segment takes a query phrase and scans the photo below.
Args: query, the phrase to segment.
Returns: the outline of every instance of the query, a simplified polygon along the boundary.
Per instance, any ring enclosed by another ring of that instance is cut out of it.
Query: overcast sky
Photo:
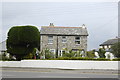
[[[87,28],[89,34],[88,39],[88,50],[98,48],[100,44],[109,39],[114,38],[118,35],[118,3],[116,2],[5,2],[3,3],[2,4],[2,41],[6,40],[8,31],[12,26],[25,25],[33,25],[38,27],[39,29],[41,25],[42,26],[46,26],[50,24],[48,23],[54,23],[55,26],[63,26],[70,27],[68,26],[75,27],[81,27],[82,24],[85,24]]]

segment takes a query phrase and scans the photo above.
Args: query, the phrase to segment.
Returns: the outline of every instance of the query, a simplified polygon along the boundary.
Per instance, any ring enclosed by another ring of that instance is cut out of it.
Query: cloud
[[[97,2],[87,3],[83,2],[77,3],[71,3],[67,2],[61,3],[57,3],[53,2],[49,3],[41,2],[37,3],[33,2],[32,3],[26,2],[18,2],[20,3],[14,2],[6,2],[8,3],[3,3],[3,25],[2,32],[3,30],[2,37],[4,41],[6,39],[8,30],[13,26],[20,25],[34,25],[40,27],[40,26],[49,25],[50,22],[52,22],[57,26],[81,26],[82,24],[86,24],[89,33],[88,44],[88,49],[97,48],[101,43],[110,38],[115,38],[113,37],[117,36],[117,27],[118,29],[117,20],[117,12],[117,3],[95,3]]]

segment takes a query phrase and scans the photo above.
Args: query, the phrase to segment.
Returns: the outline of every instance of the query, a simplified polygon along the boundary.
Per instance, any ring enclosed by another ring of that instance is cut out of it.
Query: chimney
[[[85,28],[86,30],[85,23],[84,25],[83,23],[82,28]]]
[[[54,24],[53,23],[50,23],[49,27],[50,26],[54,27]]]
[[[118,36],[115,37],[118,38]]]

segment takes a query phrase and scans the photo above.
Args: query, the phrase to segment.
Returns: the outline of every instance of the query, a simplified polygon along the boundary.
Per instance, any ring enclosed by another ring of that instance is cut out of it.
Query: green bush
[[[81,57],[81,53],[80,55],[81,50],[77,51],[71,51],[73,50],[67,51],[69,50],[65,49],[65,53],[64,51],[62,57]]]
[[[70,52],[72,53],[63,53],[63,55],[61,56],[66,57],[71,57],[75,56],[76,53],[74,52]]]
[[[10,54],[8,58],[7,54],[9,53],[6,52],[4,53],[0,53],[0,61],[14,61],[14,60]]]
[[[58,57],[60,58],[55,58],[43,59],[46,60],[84,60],[97,61],[120,61],[120,58],[114,59],[113,60],[102,58],[95,59],[93,58],[89,58],[85,57],[87,58],[77,57],[70,57],[72,58],[68,57]],[[39,60],[41,59],[36,59]]]
[[[98,61],[112,61],[110,59],[100,58],[94,60]]]
[[[92,51],[87,51],[86,56],[89,58],[94,58],[95,56],[93,49]]]
[[[113,59],[113,61],[120,61],[120,58],[115,58],[117,59]]]
[[[50,51],[49,49],[45,49],[44,54],[45,52],[45,59],[50,59],[55,58],[55,54],[51,52]]]
[[[13,27],[9,30],[7,40],[7,52],[11,54],[11,55],[15,55],[17,59],[17,60],[21,60],[22,58],[30,53],[32,53],[33,49],[35,48],[39,48],[40,44],[40,33],[38,29],[34,26],[16,26],[14,27]]]
[[[116,43],[110,48],[112,49],[111,52],[116,56],[114,57],[120,58],[120,41]]]
[[[34,58],[34,54],[30,53],[29,54],[23,57],[23,59],[33,59]]]
[[[3,61],[8,61],[10,59],[8,58],[3,54],[1,55],[0,56],[0,60]]]
[[[80,57],[58,57],[60,58],[50,59],[47,60],[87,60],[100,61],[112,61],[110,59],[100,58],[97,59],[91,58],[84,57],[86,58]]]
[[[100,57],[101,58],[105,58],[105,55],[106,51],[104,49],[100,48],[98,52]]]

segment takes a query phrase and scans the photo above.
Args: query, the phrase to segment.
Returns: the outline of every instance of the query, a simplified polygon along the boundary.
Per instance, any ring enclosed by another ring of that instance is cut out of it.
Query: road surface
[[[82,70],[84,69],[80,70],[64,69],[43,69],[39,68],[41,69],[37,68],[1,68],[2,74],[2,78],[118,78],[118,71],[116,70]]]

